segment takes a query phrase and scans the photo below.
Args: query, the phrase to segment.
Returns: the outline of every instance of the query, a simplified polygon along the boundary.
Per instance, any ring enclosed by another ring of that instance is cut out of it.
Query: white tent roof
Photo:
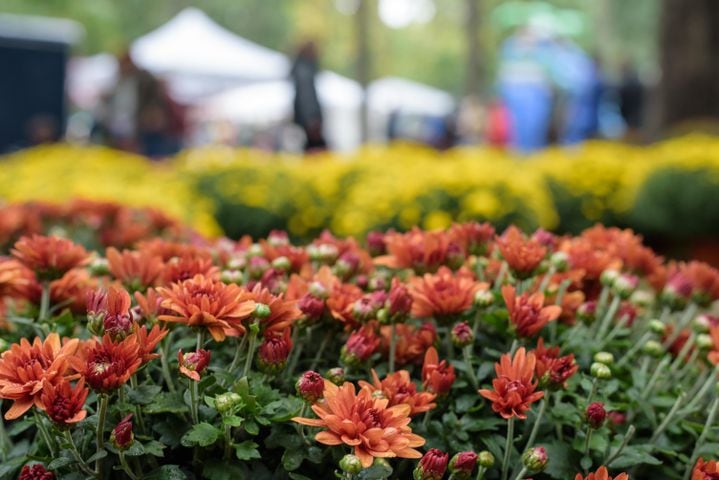
[[[454,109],[454,99],[450,94],[442,90],[406,79],[395,77],[386,77],[372,82],[368,87],[368,108],[370,112],[383,115],[396,111],[407,113],[427,115],[446,115]]]
[[[164,25],[136,40],[131,47],[132,58],[140,66],[157,74],[183,74],[210,77],[217,77],[247,81],[273,80],[286,77],[290,64],[284,55],[244,39],[221,27],[199,9],[190,7],[182,11]]]
[[[238,123],[255,124],[267,124],[281,121],[291,116],[294,91],[292,83],[288,80],[265,82],[234,88],[215,95],[202,105],[202,109],[209,118],[220,118]],[[359,108],[362,100],[362,88],[358,83],[350,79],[329,71],[323,71],[317,77],[316,83],[320,104],[327,110],[335,110],[339,109],[352,110]]]

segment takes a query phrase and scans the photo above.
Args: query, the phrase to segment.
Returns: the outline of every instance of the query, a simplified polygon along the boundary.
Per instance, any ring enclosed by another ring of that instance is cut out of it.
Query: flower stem
[[[104,449],[104,430],[109,398],[107,394],[100,394],[98,397],[98,422],[96,434],[96,453],[98,453]],[[95,473],[98,478],[102,478],[102,458],[97,458],[95,462]]]
[[[249,335],[249,342],[247,354],[243,371],[242,378],[248,375],[251,369],[252,362],[254,358],[254,354],[256,343],[257,333],[255,328],[250,328]]]
[[[510,455],[513,443],[514,431],[514,426],[515,418],[511,417],[508,421],[507,430],[507,436],[506,440],[503,460],[502,464],[501,477],[502,480],[506,480],[508,475]]]
[[[235,343],[235,354],[228,370],[231,374],[236,369],[240,362],[241,354],[244,349],[245,344],[247,340],[247,336],[243,336],[241,341]],[[293,341],[292,345],[295,345],[296,341],[296,336],[293,331]]]
[[[698,308],[696,304],[692,302],[684,311],[683,315],[678,323],[675,327],[670,336],[666,339],[662,345],[666,351],[679,337],[683,331],[693,319],[697,312]]]
[[[298,342],[299,333],[300,327],[294,326],[292,333],[292,349],[290,359],[286,372],[287,377],[291,380],[294,378],[294,372],[302,352],[305,342]]]
[[[486,468],[482,466],[479,466],[478,469],[477,474],[475,478],[475,480],[482,480],[486,471]]]
[[[231,455],[232,440],[231,429],[231,425],[225,425],[224,430],[224,436],[225,440],[224,449],[224,456],[225,460],[229,460]]]
[[[193,424],[199,424],[199,404],[198,406],[199,388],[198,383],[191,379],[188,379],[190,394],[190,408]]]
[[[44,440],[52,457],[55,457],[55,451],[54,444],[41,416],[38,414],[37,410],[34,410],[34,417],[37,428]]]
[[[689,479],[693,468],[699,456],[699,452],[705,441],[712,427],[718,412],[719,412],[719,398],[716,398],[713,403],[699,438],[696,443],[688,464],[683,479],[687,480]]]
[[[74,441],[71,432],[65,429],[64,436],[70,446],[70,450],[78,465],[81,471],[87,475],[95,477],[95,473],[83,459],[78,450]]]
[[[598,379],[594,378],[592,382],[592,384],[590,392],[587,398],[587,408],[591,403],[593,398],[596,393],[598,384]]]
[[[649,397],[650,394],[654,388],[660,376],[664,373],[667,366],[670,360],[668,357],[664,357],[660,362],[645,388],[642,392],[640,398],[644,400]]]
[[[517,349],[519,345],[518,339],[514,338],[511,344],[509,351],[510,356],[513,356]]]
[[[41,298],[40,309],[38,319],[38,323],[43,323],[48,319],[50,302],[50,283],[46,280],[42,282]]]
[[[137,480],[138,478],[137,476],[132,470],[128,464],[123,451],[121,449],[119,452],[119,457],[121,465],[122,470],[126,473],[131,480]]]
[[[612,300],[609,307],[600,324],[595,338],[601,340],[603,339],[606,334],[609,327],[616,314],[621,302],[621,297],[617,294]]]
[[[549,402],[549,393],[545,391],[545,395],[541,402],[539,410],[532,430],[529,438],[525,447],[525,450],[531,448],[536,440],[543,417],[546,411],[547,406]]]
[[[472,384],[473,390],[477,391],[479,387],[478,380],[473,366],[472,357],[472,345],[466,345],[462,351],[464,360],[471,384]]]
[[[432,415],[432,411],[430,410],[428,410],[425,414],[423,418],[422,425],[423,429],[427,430],[428,425]]]
[[[160,356],[162,375],[164,380],[168,387],[170,391],[174,393],[176,389],[174,382],[170,373],[167,354],[168,348],[171,344],[171,338],[174,332],[172,330],[167,336],[160,344]]]
[[[610,467],[611,463],[618,458],[621,453],[631,440],[636,432],[636,429],[634,425],[630,425],[627,431],[624,436],[623,440],[618,449],[603,463],[606,467]]]
[[[681,392],[674,404],[652,436],[649,443],[655,443],[660,436],[666,429],[674,418],[686,395],[684,392]]]
[[[652,338],[653,334],[652,332],[645,332],[643,336],[634,344],[616,364],[618,368],[622,367],[627,362],[643,347],[646,342]]]
[[[521,471],[519,473],[515,478],[515,480],[520,480],[524,478],[524,476],[527,472],[527,467],[523,467]]]
[[[586,434],[584,447],[583,452],[584,452],[584,456],[588,456],[589,454],[590,443],[593,431],[593,430],[590,425],[589,427],[588,425]]]
[[[324,337],[314,358],[310,366],[310,370],[315,370],[315,369],[319,363],[329,341],[333,335],[333,331],[331,329],[327,331]]]
[[[494,284],[493,286],[493,290],[498,291],[501,287],[504,281],[504,278],[507,272],[508,266],[507,262],[503,261],[502,263]]]
[[[388,373],[394,373],[395,369],[396,342],[396,325],[394,320],[391,320],[390,346],[389,353],[389,360]]]

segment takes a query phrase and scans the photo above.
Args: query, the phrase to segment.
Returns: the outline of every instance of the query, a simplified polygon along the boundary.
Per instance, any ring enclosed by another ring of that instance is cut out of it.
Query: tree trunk
[[[356,66],[356,74],[358,82],[363,86],[363,98],[360,115],[361,135],[362,142],[366,142],[368,138],[368,120],[367,89],[370,79],[370,49],[369,44],[370,0],[359,0],[359,5],[355,17],[356,43],[357,47]]]
[[[665,129],[687,121],[698,120],[719,120],[719,0],[664,0],[663,5],[660,43],[662,76],[659,92],[660,112],[660,126]]]

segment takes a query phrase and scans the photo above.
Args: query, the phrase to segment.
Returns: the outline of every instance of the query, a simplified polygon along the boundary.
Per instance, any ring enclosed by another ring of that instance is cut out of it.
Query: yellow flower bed
[[[210,147],[185,151],[169,162],[157,165],[137,156],[100,147],[48,146],[19,152],[4,158],[0,170],[0,200],[9,201],[36,199],[59,201],[74,197],[120,201],[134,206],[155,206],[208,234],[219,233],[217,218],[224,227],[251,225],[258,219],[271,218],[268,228],[285,228],[298,237],[312,237],[325,227],[340,235],[361,235],[371,229],[408,228],[416,224],[428,229],[445,227],[454,220],[488,220],[500,225],[514,222],[526,228],[565,226],[567,207],[588,222],[625,217],[632,209],[637,196],[648,177],[660,169],[677,168],[683,171],[706,171],[706,180],[719,186],[719,139],[705,136],[686,136],[645,147],[596,140],[575,148],[550,148],[530,157],[518,157],[508,152],[481,147],[458,148],[442,154],[417,145],[367,146],[350,155],[327,153],[305,157],[222,147]]]

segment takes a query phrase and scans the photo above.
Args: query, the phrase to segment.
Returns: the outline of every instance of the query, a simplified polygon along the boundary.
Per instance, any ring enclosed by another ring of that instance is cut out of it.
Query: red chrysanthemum
[[[549,322],[557,319],[561,313],[561,307],[554,305],[544,307],[544,295],[540,292],[529,295],[528,291],[517,297],[515,288],[509,285],[505,285],[502,289],[502,294],[508,310],[510,323],[520,337],[531,337],[536,334]]]
[[[94,339],[87,342],[84,346],[84,358],[79,356],[72,359],[73,368],[81,374],[92,389],[99,392],[109,392],[115,390],[125,384],[141,365],[142,361],[136,335],[131,335],[116,344],[107,333],[100,341]]]
[[[85,386],[85,382],[84,378],[80,378],[74,388],[69,381],[63,380],[56,384],[49,382],[45,383],[41,397],[42,408],[56,425],[64,427],[82,420],[86,417],[87,412],[83,409],[85,401],[88,395],[89,391]]]
[[[719,461],[713,460],[706,461],[702,458],[699,458],[693,469],[692,474],[692,480],[719,480]]]
[[[576,475],[575,480],[629,480],[629,476],[625,473],[621,473],[614,477],[609,476],[607,468],[605,466],[601,466],[596,472],[590,473],[585,477],[584,477],[579,473]]]
[[[439,396],[443,396],[449,392],[456,378],[454,367],[445,360],[440,361],[437,351],[434,347],[430,347],[425,354],[424,361],[422,368],[422,377],[425,390],[435,393]]]
[[[198,275],[179,284],[174,284],[169,288],[159,287],[158,291],[163,298],[161,305],[172,313],[159,315],[159,319],[166,322],[182,323],[191,327],[205,327],[216,341],[222,341],[228,336],[243,336],[246,330],[242,322],[254,312],[256,303],[251,299],[250,293],[234,284],[226,284]]]

